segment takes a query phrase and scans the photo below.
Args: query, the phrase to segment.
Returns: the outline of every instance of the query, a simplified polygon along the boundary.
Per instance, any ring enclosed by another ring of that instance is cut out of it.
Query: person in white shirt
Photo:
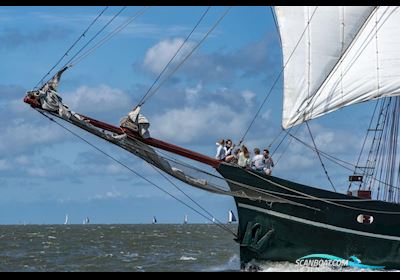
[[[224,139],[222,139],[216,143],[217,147],[217,152],[215,158],[219,160],[224,160],[225,156],[226,156],[226,152],[225,143]]]
[[[265,166],[264,157],[265,156],[260,154],[260,150],[259,148],[255,148],[254,150],[254,154],[255,154],[252,159],[251,166],[253,170],[259,171],[263,171]]]

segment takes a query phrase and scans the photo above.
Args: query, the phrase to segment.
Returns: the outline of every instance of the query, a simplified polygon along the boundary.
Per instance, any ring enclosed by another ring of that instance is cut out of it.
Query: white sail
[[[184,224],[187,224],[188,222],[188,215],[185,215],[184,218]]]
[[[228,223],[231,223],[236,221],[236,218],[232,210],[231,209],[228,213]]]
[[[153,218],[152,223],[155,224],[157,223],[157,220],[155,216],[153,216]]]
[[[275,7],[282,42],[284,70],[284,99],[282,125],[285,129],[349,105],[381,97],[399,95],[400,81],[400,36],[400,10],[396,7],[381,6],[377,7],[365,6],[361,7],[349,6],[342,7],[338,6],[334,7],[323,6],[315,7],[310,6],[296,7]]]
[[[68,213],[65,217],[64,225],[65,223],[65,225],[68,224]]]

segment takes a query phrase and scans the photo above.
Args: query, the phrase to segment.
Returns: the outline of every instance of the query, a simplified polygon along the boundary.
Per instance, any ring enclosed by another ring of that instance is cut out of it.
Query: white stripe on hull
[[[238,207],[252,210],[268,214],[269,215],[301,223],[309,225],[336,231],[369,237],[389,240],[400,241],[400,237],[378,234],[371,233],[355,230],[344,228],[318,222],[316,222],[301,218],[281,213],[274,211],[269,210],[254,206],[241,203],[238,203]]]

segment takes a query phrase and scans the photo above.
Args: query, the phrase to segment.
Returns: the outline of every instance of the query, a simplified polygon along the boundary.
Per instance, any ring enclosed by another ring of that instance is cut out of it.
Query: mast
[[[368,129],[365,142],[370,143],[370,148],[367,150],[362,149],[360,153],[359,160],[354,172],[354,177],[359,177],[359,180],[350,184],[349,189],[354,185],[360,190],[367,192],[374,191],[377,199],[393,203],[400,203],[399,185],[400,177],[400,161],[398,143],[399,131],[400,97],[392,97],[379,100],[376,106],[379,107],[378,113],[372,116],[371,124]],[[359,165],[363,162],[363,165]]]

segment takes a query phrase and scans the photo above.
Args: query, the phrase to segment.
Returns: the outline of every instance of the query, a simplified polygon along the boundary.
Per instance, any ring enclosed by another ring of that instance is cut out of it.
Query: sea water
[[[0,271],[131,271],[135,272],[162,271],[240,271],[239,245],[233,240],[234,236],[214,224],[196,224],[174,225],[159,224],[149,225],[91,225],[24,225],[0,226]],[[263,271],[332,271],[328,268],[311,268],[299,267],[294,264],[283,262],[267,262],[259,264]],[[228,225],[232,231],[236,233],[236,225]]]

